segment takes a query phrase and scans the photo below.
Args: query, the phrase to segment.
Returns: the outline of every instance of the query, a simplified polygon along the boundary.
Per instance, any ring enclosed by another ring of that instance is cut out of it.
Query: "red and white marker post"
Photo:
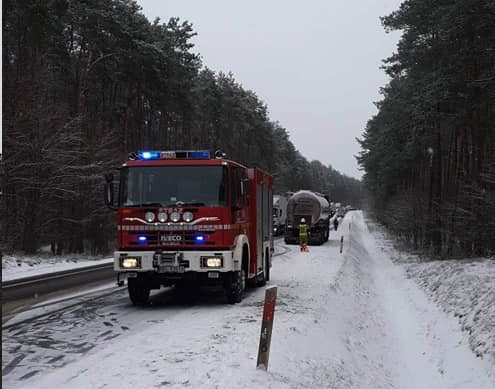
[[[270,347],[273,324],[274,315],[277,293],[277,289],[276,285],[266,289],[261,331],[258,355],[257,362],[257,368],[260,369],[267,370],[268,364]]]

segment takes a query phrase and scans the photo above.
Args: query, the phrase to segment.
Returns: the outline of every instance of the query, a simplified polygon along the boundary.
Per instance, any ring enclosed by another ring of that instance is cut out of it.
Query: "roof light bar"
[[[187,150],[185,151],[140,151],[135,154],[133,153],[129,155],[130,159],[148,160],[169,159],[211,159],[210,152],[207,150]]]

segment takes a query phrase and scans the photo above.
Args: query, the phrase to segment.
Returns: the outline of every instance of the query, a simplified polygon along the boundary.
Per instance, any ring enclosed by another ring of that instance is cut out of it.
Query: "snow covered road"
[[[349,212],[336,233],[332,231],[330,241],[322,246],[310,246],[310,253],[301,253],[296,246],[285,246],[282,240],[277,241],[277,252],[286,252],[274,258],[270,285],[278,285],[278,290],[268,371],[255,370],[264,294],[264,289],[250,289],[240,304],[226,305],[220,295],[206,294],[193,304],[177,303],[171,290],[158,293],[152,306],[138,309],[131,306],[124,291],[86,302],[76,307],[3,332],[3,387],[16,388],[151,388],[155,387],[178,388],[380,388],[491,389],[495,388],[495,366],[475,356],[469,349],[467,337],[460,329],[457,321],[443,313],[426,296],[381,249],[368,229],[361,211]],[[344,254],[339,254],[340,236],[344,235]]]

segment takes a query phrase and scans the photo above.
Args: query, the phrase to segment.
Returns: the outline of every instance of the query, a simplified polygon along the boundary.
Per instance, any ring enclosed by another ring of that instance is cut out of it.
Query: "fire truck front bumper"
[[[239,271],[241,267],[240,261],[234,258],[234,251],[217,251],[213,252],[197,251],[181,251],[177,252],[159,251],[118,251],[114,252],[114,270],[120,272],[144,272],[167,273],[208,272],[213,271],[220,272]]]

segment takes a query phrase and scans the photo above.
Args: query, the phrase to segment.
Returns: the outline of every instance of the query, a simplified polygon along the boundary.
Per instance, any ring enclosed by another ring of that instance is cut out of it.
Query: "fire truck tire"
[[[150,289],[142,284],[139,279],[134,278],[130,278],[128,281],[128,288],[129,296],[133,305],[138,306],[146,305],[148,301],[150,293]]]
[[[225,290],[228,303],[233,304],[237,303],[242,301],[242,295],[244,291],[246,285],[246,281],[245,272],[243,268],[241,271],[237,271],[231,272],[229,276],[225,285]]]

